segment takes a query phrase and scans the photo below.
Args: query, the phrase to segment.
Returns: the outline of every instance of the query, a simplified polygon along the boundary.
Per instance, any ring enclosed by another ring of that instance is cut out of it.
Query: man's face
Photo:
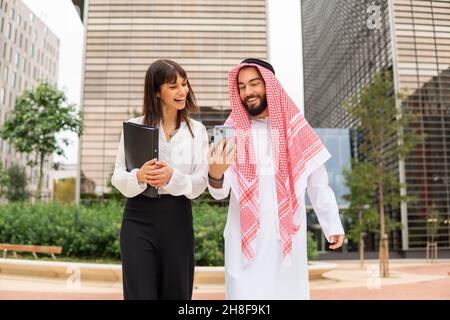
[[[267,107],[266,93],[264,81],[257,68],[253,67],[245,67],[239,71],[238,78],[238,86],[240,98],[242,102],[248,113],[252,116],[256,116],[262,113]]]

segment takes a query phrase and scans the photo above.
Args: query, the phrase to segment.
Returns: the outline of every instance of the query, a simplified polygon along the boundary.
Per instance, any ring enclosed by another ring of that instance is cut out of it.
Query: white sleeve
[[[129,172],[126,170],[125,159],[124,144],[123,131],[122,131],[117,153],[116,158],[114,172],[111,181],[112,185],[120,191],[125,197],[130,198],[134,197],[143,192],[147,188],[147,184],[145,182],[141,183],[138,183],[137,176],[137,168]]]
[[[231,188],[228,179],[227,171],[224,174],[224,180],[222,186],[222,188],[216,188],[212,187],[209,183],[209,178],[208,181],[208,190],[212,197],[217,200],[221,200],[226,198],[229,194]]]
[[[208,137],[206,129],[203,125],[203,127],[200,135],[194,137],[194,155],[193,172],[190,174],[186,174],[175,168],[173,168],[173,173],[171,178],[167,184],[163,188],[172,195],[177,196],[183,195],[190,199],[194,199],[201,195],[205,191],[207,184],[208,162],[207,164]]]
[[[344,234],[344,230],[340,219],[338,206],[334,193],[328,183],[328,176],[324,165],[323,165],[310,174],[308,178],[307,191],[313,207],[325,236],[329,240],[330,235],[337,235]]]

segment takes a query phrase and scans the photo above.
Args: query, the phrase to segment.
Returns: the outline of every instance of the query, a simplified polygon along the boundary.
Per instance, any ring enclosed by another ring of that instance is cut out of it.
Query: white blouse
[[[194,199],[203,193],[207,185],[208,164],[207,160],[208,144],[208,135],[205,126],[196,120],[191,119],[190,122],[194,137],[193,138],[186,123],[182,121],[179,128],[175,133],[170,141],[166,141],[165,135],[163,130],[159,130],[159,160],[164,161],[168,165],[173,168],[173,173],[171,178],[167,184],[158,188],[158,194],[170,194],[174,196],[184,195],[190,199]],[[129,172],[126,169],[125,160],[123,130],[122,131],[115,163],[115,168],[111,181],[112,185],[120,191],[125,197],[130,198],[134,197],[143,192],[147,188],[147,183],[139,183],[137,179],[137,167]],[[130,119],[127,122],[139,124],[143,124],[144,115],[139,117]]]

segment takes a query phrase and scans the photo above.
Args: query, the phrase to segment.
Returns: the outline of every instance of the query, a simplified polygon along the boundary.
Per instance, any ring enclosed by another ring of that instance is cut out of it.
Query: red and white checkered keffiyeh
[[[225,124],[234,127],[236,147],[236,161],[229,168],[231,174],[235,175],[239,186],[240,217],[242,253],[246,263],[255,256],[254,242],[259,230],[259,205],[258,198],[259,180],[257,174],[253,140],[249,116],[243,105],[239,95],[237,78],[240,69],[245,66],[252,66],[257,67],[265,82],[266,94],[269,112],[269,121],[274,149],[275,174],[278,205],[279,235],[281,239],[283,259],[289,256],[292,250],[292,237],[299,230],[299,226],[294,223],[293,217],[299,206],[294,188],[294,184],[302,177],[304,177],[309,162],[325,147],[292,100],[288,96],[272,72],[265,68],[255,64],[243,63],[232,69],[228,75],[230,101],[232,111]]]

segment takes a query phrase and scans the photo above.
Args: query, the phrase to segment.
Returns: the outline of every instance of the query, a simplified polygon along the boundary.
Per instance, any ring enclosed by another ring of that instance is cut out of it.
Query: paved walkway
[[[379,279],[378,274],[378,263],[375,259],[367,261],[364,268],[360,268],[358,261],[329,261],[338,264],[338,268],[325,274],[326,278],[319,280],[311,281],[310,285],[311,291],[311,299],[315,300],[328,299],[334,300],[345,299],[363,300],[384,299],[388,300],[395,299],[431,299],[450,300],[450,260],[439,260],[433,264],[422,260],[402,259],[404,260],[391,260],[390,266],[391,276],[386,279]],[[67,280],[59,278],[48,278],[17,275],[0,274],[0,299],[19,299],[102,300],[122,300],[122,289],[120,283],[84,281],[78,287],[73,283]],[[198,300],[209,299],[213,300],[224,299],[224,285],[196,287],[193,298]]]

